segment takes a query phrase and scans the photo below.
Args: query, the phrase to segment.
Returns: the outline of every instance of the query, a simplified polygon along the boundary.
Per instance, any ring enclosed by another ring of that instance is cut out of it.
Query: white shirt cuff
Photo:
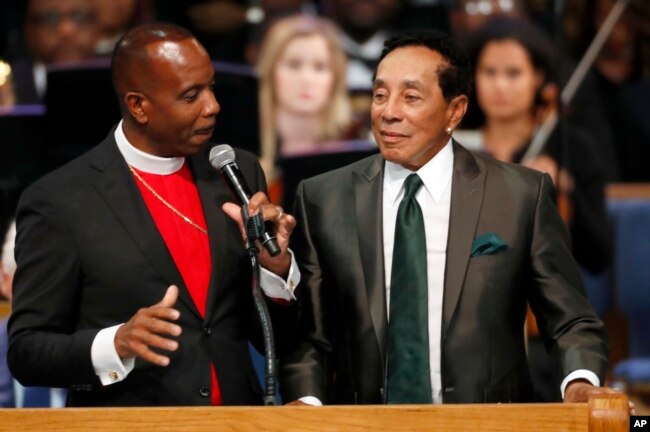
[[[572,381],[578,379],[584,379],[588,381],[596,387],[600,387],[600,380],[597,375],[593,372],[585,369],[580,369],[572,372],[562,381],[561,386],[561,392],[562,398],[564,400],[565,390],[568,384]]]
[[[125,379],[134,368],[135,358],[127,358],[122,361],[116,351],[114,341],[116,333],[119,328],[123,323],[115,326],[103,329],[97,334],[93,341],[91,348],[91,358],[95,373],[99,378],[102,384],[105,386],[119,382]]]
[[[260,277],[260,285],[262,290],[269,298],[280,299],[288,301],[295,301],[296,299],[294,291],[300,280],[301,275],[293,253],[289,248],[288,250],[291,256],[291,264],[288,276],[286,281],[279,276],[262,267]]]
[[[313,396],[306,396],[298,399],[300,401],[308,405],[315,406],[321,406],[323,405],[321,401],[317,398]]]

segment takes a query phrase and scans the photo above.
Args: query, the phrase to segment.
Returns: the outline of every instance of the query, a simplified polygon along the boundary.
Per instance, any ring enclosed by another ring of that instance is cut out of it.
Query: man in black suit
[[[190,33],[178,26],[155,24],[133,28],[116,46],[111,67],[123,118],[103,142],[89,152],[40,180],[26,190],[18,205],[16,255],[18,268],[15,278],[13,312],[9,325],[8,363],[15,377],[24,384],[69,388],[68,406],[84,406],[261,404],[261,390],[249,355],[248,340],[260,340],[250,287],[251,271],[242,241],[239,207],[232,203],[232,193],[209,163],[205,153],[220,107],[213,93],[214,70],[207,52]],[[291,300],[299,275],[287,245],[296,220],[269,203],[263,192],[252,196],[249,209],[275,221],[281,254],[274,258],[262,251],[262,287],[269,296]],[[265,191],[266,185],[255,156],[236,150],[236,160],[251,189]],[[291,308],[276,302],[268,302],[278,328],[291,317]]]
[[[440,33],[406,34],[387,41],[375,76],[371,114],[373,131],[381,153],[343,168],[303,181],[298,189],[295,211],[298,227],[292,242],[303,276],[299,302],[301,319],[295,346],[282,362],[281,375],[284,400],[315,404],[531,402],[533,393],[526,359],[524,329],[527,302],[532,306],[546,342],[560,360],[564,400],[586,401],[589,393],[602,382],[606,370],[607,352],[603,324],[595,315],[587,299],[575,261],[570,252],[568,234],[554,206],[552,181],[548,175],[470,153],[450,137],[466,111],[471,73],[468,60],[451,39]],[[409,208],[420,209],[420,236],[404,226],[415,226]],[[409,304],[408,312],[395,305]],[[417,291],[420,301],[410,302]],[[406,253],[421,243],[420,249]]]

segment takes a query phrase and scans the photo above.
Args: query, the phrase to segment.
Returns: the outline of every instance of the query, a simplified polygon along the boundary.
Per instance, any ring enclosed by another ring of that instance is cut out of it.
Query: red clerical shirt
[[[136,182],[152,217],[166,245],[201,316],[205,318],[206,310],[207,296],[211,273],[211,257],[208,235],[189,223],[167,206],[148,189],[137,177]],[[134,168],[142,178],[162,199],[201,228],[208,231],[198,191],[191,172],[185,162],[181,169],[173,174],[165,175],[147,173]],[[211,364],[211,405],[222,405],[222,400],[214,364]]]

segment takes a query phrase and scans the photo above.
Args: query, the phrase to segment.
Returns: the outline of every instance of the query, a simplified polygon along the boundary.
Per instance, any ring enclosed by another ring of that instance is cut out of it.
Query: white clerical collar
[[[444,192],[452,178],[454,157],[453,152],[452,141],[450,138],[446,145],[429,161],[416,172],[421,178],[426,189],[436,204],[440,202]],[[392,162],[385,161],[384,186],[392,203],[395,203],[400,196],[404,181],[413,171]]]
[[[132,166],[140,171],[153,174],[164,175],[173,174],[181,169],[185,161],[185,157],[176,157],[166,158],[152,155],[142,151],[133,146],[126,137],[123,130],[123,121],[121,120],[115,130],[114,135],[118,149],[126,161],[128,165]]]

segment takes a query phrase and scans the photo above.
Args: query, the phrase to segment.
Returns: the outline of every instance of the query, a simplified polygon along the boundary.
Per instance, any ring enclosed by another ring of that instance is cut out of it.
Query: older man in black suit
[[[387,41],[374,79],[371,115],[374,136],[382,153],[330,173],[303,181],[298,190],[295,212],[298,223],[294,246],[302,272],[303,285],[299,299],[301,319],[294,348],[282,365],[283,398],[315,404],[531,402],[533,394],[525,353],[524,326],[527,303],[532,306],[545,340],[558,359],[565,401],[586,401],[589,393],[603,382],[608,354],[603,325],[595,315],[587,299],[575,261],[571,256],[568,234],[554,206],[552,181],[548,175],[470,153],[450,137],[466,111],[470,79],[469,61],[451,39],[439,33],[418,33],[399,36]]]

